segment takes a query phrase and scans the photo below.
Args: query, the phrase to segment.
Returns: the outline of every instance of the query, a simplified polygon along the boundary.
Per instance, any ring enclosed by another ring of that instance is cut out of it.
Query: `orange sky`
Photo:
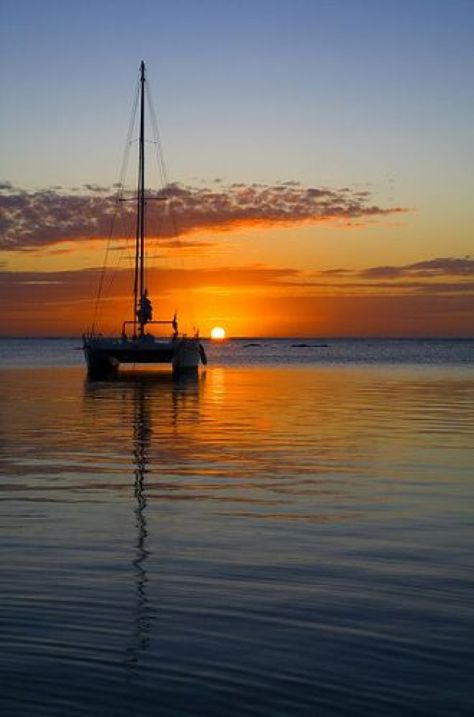
[[[359,207],[360,216],[290,217],[285,223],[279,218],[220,219],[214,227],[208,218],[204,227],[189,227],[180,238],[170,235],[149,241],[147,283],[157,318],[170,319],[177,308],[181,329],[190,333],[195,327],[206,337],[214,325],[223,326],[229,336],[473,336],[474,262],[469,256],[422,256],[419,242],[414,252],[410,237],[418,230],[416,212],[399,208],[364,214]],[[79,335],[96,321],[96,329],[106,333],[117,333],[124,319],[131,319],[133,239],[113,239],[109,245],[101,302],[96,315],[95,304],[107,240],[100,237],[50,235],[40,225],[26,250],[13,243],[3,252],[1,335]]]

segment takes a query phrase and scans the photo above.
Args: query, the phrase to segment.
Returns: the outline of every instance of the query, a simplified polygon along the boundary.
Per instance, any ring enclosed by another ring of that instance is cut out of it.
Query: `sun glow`
[[[221,327],[215,327],[211,329],[210,335],[213,340],[222,340],[226,337],[226,333],[225,330]]]

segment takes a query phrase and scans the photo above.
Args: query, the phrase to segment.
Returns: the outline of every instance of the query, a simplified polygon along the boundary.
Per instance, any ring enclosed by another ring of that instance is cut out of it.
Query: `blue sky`
[[[460,182],[469,178],[465,156],[472,152],[474,3],[470,0],[377,0],[236,0],[232,2],[208,0],[146,1],[137,6],[121,0],[92,2],[2,0],[2,134],[3,178],[25,186],[115,182],[128,120],[130,101],[140,59],[146,59],[171,175],[180,179],[224,177],[227,181],[269,181],[294,179],[309,183],[372,182],[388,192],[387,179],[400,181],[403,194],[430,177],[440,163],[447,174]]]

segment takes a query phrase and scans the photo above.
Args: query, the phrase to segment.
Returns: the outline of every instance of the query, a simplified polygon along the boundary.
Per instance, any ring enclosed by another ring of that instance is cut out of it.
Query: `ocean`
[[[473,715],[473,588],[474,340],[426,340],[245,339],[206,344],[209,362],[196,380],[173,381],[167,371],[124,371],[115,381],[87,381],[79,340],[0,339],[1,424],[0,429],[0,713],[6,717],[226,716],[457,717]]]

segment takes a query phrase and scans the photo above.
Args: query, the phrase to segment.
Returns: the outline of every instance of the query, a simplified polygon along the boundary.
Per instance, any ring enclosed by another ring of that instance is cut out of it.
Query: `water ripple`
[[[2,551],[0,671],[3,679],[0,703],[6,715],[171,715],[255,715],[468,716],[474,709],[470,687],[474,651],[467,630],[473,625],[471,556],[472,448],[474,441],[474,377],[470,368],[398,366],[382,371],[379,366],[216,366],[195,382],[175,384],[163,375],[126,375],[115,383],[84,384],[82,369],[4,371],[0,499],[0,536]]]

